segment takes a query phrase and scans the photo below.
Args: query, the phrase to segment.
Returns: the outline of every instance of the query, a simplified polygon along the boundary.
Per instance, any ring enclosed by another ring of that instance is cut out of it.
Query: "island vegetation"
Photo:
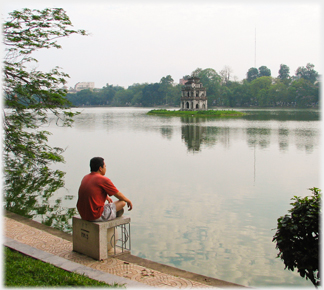
[[[152,110],[147,113],[149,115],[169,116],[173,116],[200,117],[209,117],[213,118],[240,117],[246,115],[246,113],[238,111],[230,110],[202,110],[192,111],[176,110],[157,109],[153,110]]]

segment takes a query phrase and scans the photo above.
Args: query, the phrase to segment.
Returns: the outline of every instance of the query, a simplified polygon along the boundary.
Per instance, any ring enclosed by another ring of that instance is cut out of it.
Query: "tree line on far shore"
[[[315,70],[313,64],[308,63],[305,67],[300,67],[296,70],[295,75],[290,76],[290,70],[287,65],[281,64],[277,77],[271,77],[271,71],[266,66],[262,66],[257,69],[253,67],[248,70],[246,79],[241,81],[231,80],[231,69],[227,66],[218,73],[211,68],[204,69],[198,68],[189,75],[184,76],[183,79],[186,80],[191,76],[195,76],[199,77],[204,87],[206,87],[209,107],[215,106],[222,107],[283,107],[310,108],[319,106],[319,86],[320,88],[319,74]],[[164,106],[179,107],[180,101],[182,84],[175,84],[172,77],[169,75],[161,78],[160,82],[156,83],[133,84],[126,89],[120,86],[116,86],[107,84],[102,89],[86,90],[82,90],[76,93],[67,93],[67,99],[75,106],[132,106],[147,107]]]

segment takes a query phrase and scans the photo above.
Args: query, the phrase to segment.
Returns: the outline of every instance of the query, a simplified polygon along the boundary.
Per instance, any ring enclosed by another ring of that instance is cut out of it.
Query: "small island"
[[[158,109],[152,110],[147,113],[149,115],[172,116],[191,117],[222,117],[220,118],[229,117],[241,117],[247,114],[246,113],[230,110],[208,110],[208,102],[206,91],[202,84],[197,76],[191,76],[185,83],[181,90],[180,110],[174,110]]]
[[[149,115],[172,116],[189,117],[222,117],[220,118],[229,117],[241,117],[246,115],[247,114],[239,111],[229,110],[199,110],[191,111],[185,110],[187,111],[179,110],[174,110],[158,109],[154,109],[156,110],[152,110],[147,113]]]
[[[160,109],[152,110],[147,113],[149,115],[172,116],[189,117],[222,117],[220,118],[229,117],[241,117],[247,114],[246,113],[230,110],[208,110],[207,96],[206,91],[202,84],[197,76],[192,76],[187,80],[182,88],[181,93],[180,110],[172,110]]]

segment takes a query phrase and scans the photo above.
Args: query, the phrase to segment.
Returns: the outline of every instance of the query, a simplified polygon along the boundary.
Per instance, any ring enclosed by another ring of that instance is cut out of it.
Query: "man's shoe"
[[[116,217],[119,217],[123,215],[124,211],[123,207],[122,209],[116,212]]]

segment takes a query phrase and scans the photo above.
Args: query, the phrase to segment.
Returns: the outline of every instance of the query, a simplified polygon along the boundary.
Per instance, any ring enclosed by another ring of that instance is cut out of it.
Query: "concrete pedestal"
[[[98,260],[106,259],[111,256],[130,251],[130,218],[124,216],[105,222],[91,222],[83,220],[78,217],[73,217],[73,251],[81,253]],[[121,227],[121,236],[118,240],[117,227]],[[128,233],[126,227],[127,223],[128,225]],[[129,246],[125,247],[128,241]]]

